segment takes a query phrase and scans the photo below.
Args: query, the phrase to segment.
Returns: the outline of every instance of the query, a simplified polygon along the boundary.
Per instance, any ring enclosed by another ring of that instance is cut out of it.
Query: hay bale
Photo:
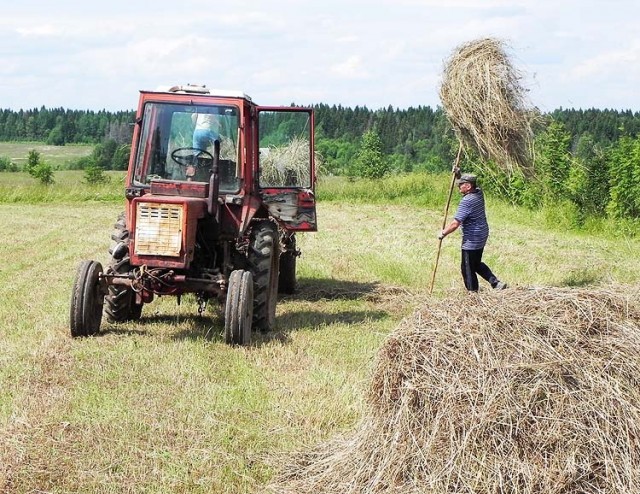
[[[509,172],[517,168],[528,174],[532,165],[532,136],[531,122],[535,114],[529,107],[526,97],[526,89],[521,85],[522,75],[512,64],[506,52],[504,42],[493,38],[486,38],[463,44],[457,48],[446,62],[440,92],[441,101],[446,114],[460,141],[464,144],[476,149],[484,159],[492,159],[502,168]]]
[[[341,438],[295,458],[271,487],[274,493],[431,493],[605,493],[640,492],[640,294],[637,287],[616,289],[580,290],[561,289],[519,290],[475,296],[463,295],[457,300],[431,302],[402,323],[380,349],[368,394],[368,413],[351,437]]]

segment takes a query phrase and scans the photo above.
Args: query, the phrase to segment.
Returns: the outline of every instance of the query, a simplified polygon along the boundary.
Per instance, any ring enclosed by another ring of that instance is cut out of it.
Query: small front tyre
[[[108,322],[113,323],[118,323],[139,320],[142,313],[143,303],[136,303],[136,295],[130,287],[118,285],[109,285],[106,295],[105,302],[106,302],[105,313]],[[126,219],[123,211],[119,216],[114,226],[114,230],[111,236],[112,242],[109,252],[112,256],[107,269],[107,274],[112,275],[124,275],[129,274],[132,270],[128,249],[130,234],[126,224]],[[122,246],[127,247],[123,255],[117,255],[117,249]]]
[[[225,309],[225,340],[227,344],[246,346],[250,344],[253,313],[253,278],[251,272],[243,270],[236,270],[231,273],[229,278]]]
[[[104,299],[104,291],[101,285],[100,276],[103,271],[102,265],[98,262],[90,260],[86,260],[79,265],[73,287],[70,311],[70,331],[72,337],[92,336],[98,333],[100,329]]]

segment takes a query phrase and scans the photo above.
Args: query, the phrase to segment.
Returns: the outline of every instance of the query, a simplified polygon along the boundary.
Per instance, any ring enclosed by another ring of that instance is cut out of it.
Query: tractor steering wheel
[[[214,160],[213,155],[207,151],[199,148],[189,147],[183,147],[181,148],[177,148],[171,152],[171,156],[172,160],[182,167],[192,167],[196,169],[207,168],[211,168]]]

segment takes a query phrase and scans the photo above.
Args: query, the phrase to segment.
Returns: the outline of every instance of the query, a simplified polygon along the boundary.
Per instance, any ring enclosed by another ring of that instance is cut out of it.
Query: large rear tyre
[[[106,303],[105,313],[109,322],[116,323],[136,320],[140,319],[142,311],[143,304],[136,304],[135,299],[135,294],[131,288],[118,285],[110,285],[105,299]],[[112,242],[109,251],[112,256],[112,258],[107,269],[107,274],[128,274],[131,270],[130,259],[128,251],[129,237],[129,231],[127,227],[124,213],[121,213],[118,218],[114,226],[114,230],[111,236]],[[120,258],[119,251],[125,252]],[[126,246],[126,249],[122,249],[122,245]]]
[[[254,299],[253,308],[253,328],[263,331],[268,331],[274,328],[278,288],[279,264],[280,260],[279,249],[279,238],[278,229],[275,223],[267,220],[257,223],[252,229],[248,254],[248,266],[253,276]]]
[[[100,275],[103,271],[101,264],[95,261],[87,260],[81,263],[78,268],[72,291],[72,297],[70,311],[70,331],[72,337],[81,337],[94,335],[99,332],[101,323],[104,297],[104,293],[100,283]]]
[[[225,340],[227,344],[247,346],[251,341],[251,333],[253,310],[253,283],[252,274],[248,271],[240,270],[236,270],[231,273],[229,278],[227,295],[225,307]]]
[[[296,259],[299,254],[296,248],[296,239],[294,234],[293,234],[285,240],[285,250],[280,256],[278,287],[278,293],[291,294],[295,292],[297,284],[296,273]]]

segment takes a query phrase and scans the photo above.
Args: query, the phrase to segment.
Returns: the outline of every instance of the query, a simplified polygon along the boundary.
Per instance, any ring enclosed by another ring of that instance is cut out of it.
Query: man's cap
[[[460,185],[464,183],[469,183],[475,186],[477,182],[477,176],[473,174],[462,174],[459,179],[456,180],[456,185]]]

